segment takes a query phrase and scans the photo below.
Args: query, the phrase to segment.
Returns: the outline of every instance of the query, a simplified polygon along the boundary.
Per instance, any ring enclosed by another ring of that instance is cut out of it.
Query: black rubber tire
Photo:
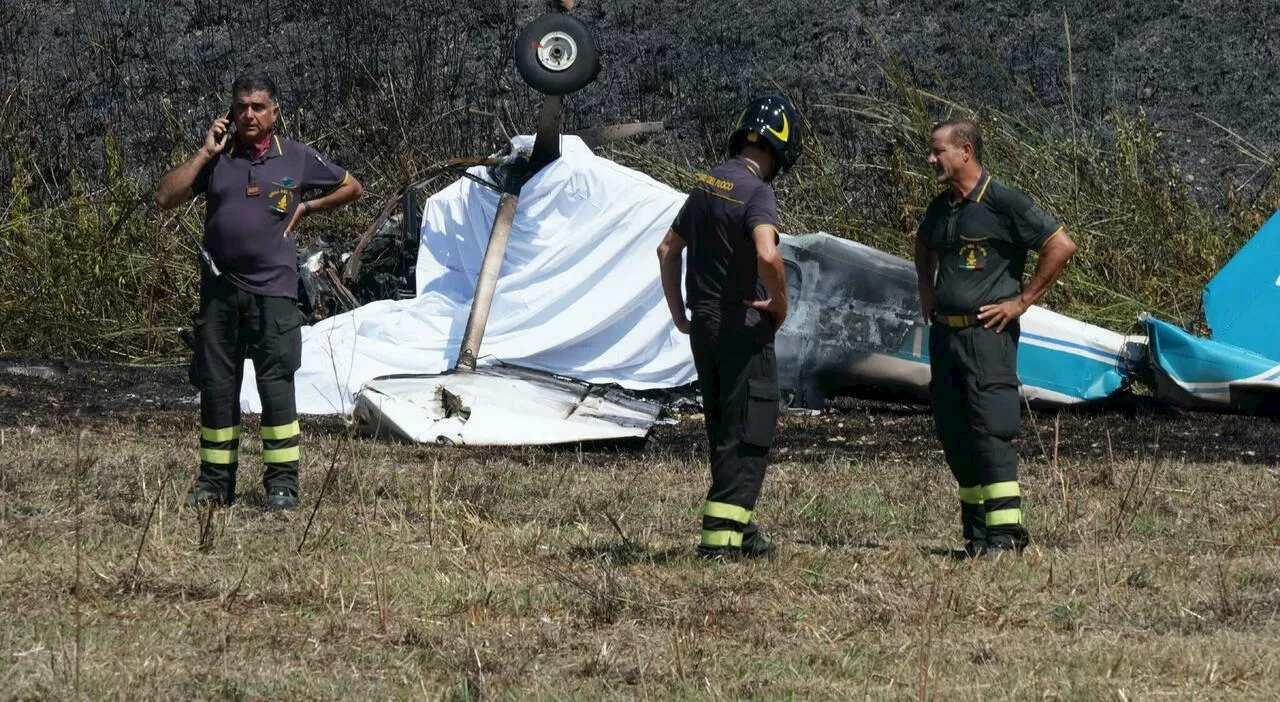
[[[523,80],[532,88],[547,95],[566,95],[581,89],[594,80],[600,68],[595,41],[587,25],[571,15],[557,13],[544,15],[532,21],[522,29],[516,41],[515,58],[517,68]],[[571,64],[561,70],[555,70],[544,65],[538,55],[542,39],[554,33],[559,33],[569,38],[576,47]]]

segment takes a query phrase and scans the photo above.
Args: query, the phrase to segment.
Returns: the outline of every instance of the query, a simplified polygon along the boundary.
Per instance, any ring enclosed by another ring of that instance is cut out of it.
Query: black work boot
[[[198,482],[188,493],[185,500],[185,506],[189,508],[201,507],[207,504],[222,505],[225,503],[225,492],[214,487],[206,485]]]
[[[734,561],[759,558],[770,559],[776,554],[776,546],[762,537],[758,537],[749,543],[745,541],[741,547],[729,546],[713,546],[699,545],[696,549],[696,556],[706,560],[713,560]]]
[[[267,508],[271,511],[290,511],[298,509],[299,503],[297,495],[294,491],[284,488],[272,488],[268,490],[267,501]]]
[[[772,558],[776,551],[776,546],[762,535],[758,527],[753,521],[744,529],[743,540],[740,550],[743,557],[748,558]]]
[[[185,502],[185,507],[199,507],[211,502],[223,506],[230,506],[234,503],[236,484],[236,471],[224,471],[219,474],[208,474],[202,470],[196,482],[187,495]]]
[[[1019,556],[1029,542],[1029,535],[1024,528],[1019,527],[1015,529],[990,532],[980,554],[985,557],[994,557],[1004,553],[1009,553]]]

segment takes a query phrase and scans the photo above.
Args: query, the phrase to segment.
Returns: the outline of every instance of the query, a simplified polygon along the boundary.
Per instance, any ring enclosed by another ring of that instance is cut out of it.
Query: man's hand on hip
[[[1029,306],[1019,298],[1013,298],[999,303],[986,305],[980,308],[977,316],[979,320],[987,328],[995,327],[996,332],[1002,332],[1006,325],[1015,321],[1025,313]]]
[[[772,319],[775,331],[781,327],[788,313],[786,300],[775,297],[771,297],[763,300],[742,300],[745,305],[766,314]]]
[[[301,201],[293,212],[289,223],[283,232],[282,237],[287,237],[291,235],[295,226],[301,217],[305,214],[309,214],[311,210],[310,205],[305,201]]]

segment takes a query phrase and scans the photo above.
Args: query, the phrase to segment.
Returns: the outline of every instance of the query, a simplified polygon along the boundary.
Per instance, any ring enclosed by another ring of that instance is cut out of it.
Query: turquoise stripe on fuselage
[[[1020,378],[1023,384],[1041,388],[1085,400],[1104,399],[1123,387],[1124,381],[1115,361],[1107,362],[1066,352],[1020,342],[1018,352],[1018,366]]]
[[[1101,361],[1102,352],[1092,348],[1087,349],[1087,355],[1030,344],[1023,340],[1018,345],[1018,371],[1020,380],[1023,385],[1039,388],[1086,401],[1104,399],[1123,387],[1124,379],[1117,360]],[[905,361],[928,364],[928,328],[923,335],[920,357],[913,355],[914,334],[908,334],[898,352],[892,356]],[[1065,341],[1039,336],[1037,340],[1073,347],[1079,346],[1078,342]]]

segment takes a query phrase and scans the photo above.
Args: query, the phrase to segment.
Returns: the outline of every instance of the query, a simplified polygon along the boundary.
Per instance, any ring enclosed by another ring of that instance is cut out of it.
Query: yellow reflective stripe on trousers
[[[1015,508],[993,511],[988,511],[985,515],[985,523],[987,527],[1022,524],[1022,510]]]
[[[701,544],[707,546],[728,546],[741,547],[743,536],[741,532],[729,530],[703,530],[701,533]]]
[[[200,460],[207,463],[219,465],[231,465],[237,463],[237,451],[233,450],[210,449],[202,448],[200,451]]]
[[[982,491],[986,500],[1015,497],[1020,497],[1020,492],[1019,483],[1015,481],[1007,481],[983,486]]]
[[[959,487],[959,497],[962,502],[968,504],[982,504],[983,500],[983,488],[979,486],[972,487]]]
[[[752,516],[752,511],[746,509],[739,506],[721,502],[707,501],[702,512],[703,516],[708,517],[730,520],[744,525],[749,524]]]
[[[264,463],[283,463],[297,461],[300,459],[300,448],[296,446],[287,448],[263,450],[263,459]]]
[[[225,442],[240,438],[240,427],[236,426],[223,428],[211,428],[201,426],[201,433],[202,439],[212,442]]]
[[[288,424],[275,426],[262,426],[260,430],[260,435],[262,439],[273,440],[281,440],[291,438],[300,434],[300,423],[296,420]]]

